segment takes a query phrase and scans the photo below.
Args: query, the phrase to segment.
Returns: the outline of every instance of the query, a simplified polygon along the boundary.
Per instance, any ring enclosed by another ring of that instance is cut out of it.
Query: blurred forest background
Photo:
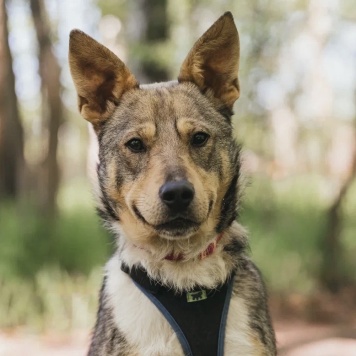
[[[242,95],[235,106],[234,123],[238,140],[243,143],[244,173],[247,182],[241,219],[250,231],[251,256],[262,270],[277,310],[294,309],[310,318],[333,316],[334,308],[320,302],[320,296],[327,296],[330,305],[349,305],[355,300],[356,264],[356,45],[356,7],[353,0],[293,0],[285,1],[253,0],[137,0],[0,0],[0,328],[23,326],[30,330],[70,330],[92,328],[103,265],[114,247],[114,241],[102,228],[95,212],[88,175],[91,171],[88,124],[77,113],[76,96],[69,72],[67,60],[69,30],[77,27],[100,41],[121,57],[142,83],[176,78],[181,63],[196,39],[225,11],[232,10],[240,35],[241,46],[240,79]]]

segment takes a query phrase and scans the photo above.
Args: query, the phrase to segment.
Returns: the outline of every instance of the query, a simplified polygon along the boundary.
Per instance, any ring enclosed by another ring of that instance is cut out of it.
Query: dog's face
[[[165,238],[188,238],[198,231],[211,232],[217,225],[220,217],[221,203],[229,182],[226,178],[231,177],[231,159],[229,155],[231,138],[231,125],[211,104],[200,92],[196,86],[189,83],[172,83],[165,86],[156,86],[133,90],[124,95],[120,104],[100,133],[100,157],[101,167],[99,174],[108,198],[117,212],[126,235],[131,235],[136,239],[151,239],[158,235]]]
[[[98,135],[100,164],[98,170],[102,201],[101,214],[106,220],[118,222],[128,238],[138,245],[153,243],[158,239],[175,240],[206,236],[210,238],[230,224],[235,217],[237,191],[236,187],[239,171],[238,148],[233,139],[230,119],[233,104],[239,95],[237,75],[239,50],[238,36],[231,14],[225,14],[198,40],[182,65],[178,81],[140,86],[124,64],[110,51],[80,31],[72,31],[70,47],[71,72],[78,92],[80,110],[85,119],[92,123]]]

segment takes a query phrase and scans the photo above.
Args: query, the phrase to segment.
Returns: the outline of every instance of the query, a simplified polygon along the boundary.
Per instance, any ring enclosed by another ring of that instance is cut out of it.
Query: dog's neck
[[[194,253],[188,255],[183,252],[190,249],[182,250],[182,256],[178,257],[180,252],[175,252],[174,258],[170,258],[171,249],[169,248],[170,244],[163,245],[161,250],[156,249],[152,252],[138,247],[121,237],[120,238],[117,254],[120,261],[129,267],[140,266],[144,268],[152,279],[156,280],[160,280],[162,284],[179,291],[189,289],[198,284],[210,289],[216,288],[219,284],[224,283],[233,270],[239,264],[239,256],[244,250],[246,245],[245,232],[242,226],[235,222],[230,227],[209,241]],[[190,244],[187,240],[187,248]]]
[[[217,245],[222,238],[224,233],[225,232],[223,232],[216,236],[216,237],[203,251],[199,253],[200,254],[196,257],[201,260],[209,256],[215,252]],[[164,257],[165,260],[178,262],[179,261],[183,261],[187,259],[185,255],[182,253],[175,254],[174,252],[171,252]]]

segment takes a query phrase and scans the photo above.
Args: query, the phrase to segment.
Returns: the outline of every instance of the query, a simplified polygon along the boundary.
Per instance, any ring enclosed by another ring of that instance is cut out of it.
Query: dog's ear
[[[138,83],[123,62],[113,53],[108,49],[78,29],[70,32],[69,53],[69,61],[71,74],[77,91],[79,111],[84,118],[93,124],[94,128],[98,130],[100,124],[106,120],[113,112],[118,104],[123,93],[128,90],[133,88],[138,87]]]
[[[180,70],[178,81],[181,82],[187,81],[194,82],[200,89],[204,93],[210,89],[215,97],[225,106],[231,109],[235,101],[239,98],[240,92],[238,79],[239,55],[239,36],[231,13],[227,12],[217,20],[200,38],[195,44],[184,61]]]

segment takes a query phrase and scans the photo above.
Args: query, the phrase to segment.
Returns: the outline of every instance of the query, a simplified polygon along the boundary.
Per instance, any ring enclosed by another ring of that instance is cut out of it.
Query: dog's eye
[[[192,146],[197,147],[201,147],[205,145],[208,140],[210,136],[206,133],[202,132],[198,132],[194,134],[191,140],[191,142]]]
[[[126,143],[126,145],[131,151],[135,153],[144,152],[146,148],[144,144],[141,139],[135,138],[134,138],[130,140]]]

